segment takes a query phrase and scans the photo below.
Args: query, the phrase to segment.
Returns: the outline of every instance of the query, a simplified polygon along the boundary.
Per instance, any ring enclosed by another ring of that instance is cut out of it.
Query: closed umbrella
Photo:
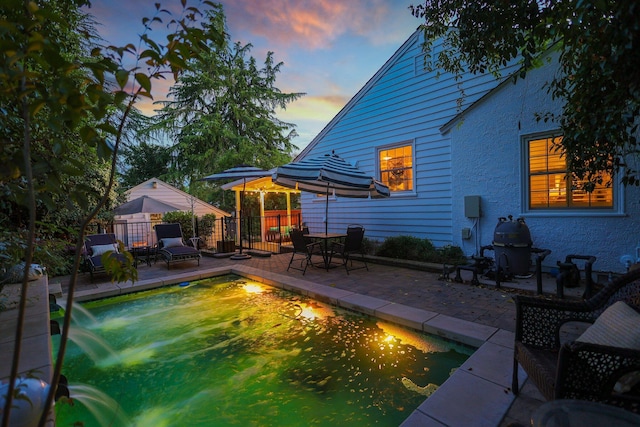
[[[127,215],[139,213],[165,213],[167,212],[187,210],[187,207],[180,206],[161,201],[146,195],[140,197],[122,204],[113,209],[113,213],[117,215]]]
[[[247,254],[243,254],[241,227],[242,218],[244,203],[244,195],[247,178],[258,178],[268,176],[270,172],[259,168],[246,165],[240,165],[226,170],[222,172],[210,175],[203,178],[200,180],[207,181],[211,181],[234,180],[243,179],[243,189],[240,198],[240,209],[238,217],[238,233],[240,237],[240,241],[239,254],[233,255],[231,259],[245,259],[252,258]]]
[[[328,205],[329,193],[337,196],[355,198],[381,198],[390,196],[390,190],[386,185],[363,172],[332,152],[319,157],[306,158],[299,162],[294,162],[278,167],[272,175],[272,181],[283,186],[317,194],[326,194],[325,221],[325,234],[328,230],[328,224],[326,220],[328,212]]]

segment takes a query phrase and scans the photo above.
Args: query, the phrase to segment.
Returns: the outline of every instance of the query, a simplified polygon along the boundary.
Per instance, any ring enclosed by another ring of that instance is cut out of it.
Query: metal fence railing
[[[284,214],[243,217],[241,228],[243,249],[255,249],[275,253],[281,253],[282,247],[290,245],[289,232],[292,228],[301,227],[301,213],[289,215]],[[195,233],[191,231],[192,227],[188,225],[183,226],[184,239],[188,242],[191,237],[199,237],[198,244],[199,248],[216,252],[231,252],[238,248],[240,243],[238,232],[237,217],[223,217],[217,219],[213,225],[205,226],[199,221],[195,221],[194,227]],[[123,221],[117,221],[109,224],[99,223],[90,224],[86,234],[107,233],[113,233],[128,249],[143,246],[155,246],[157,242],[154,226],[162,222],[144,221],[131,222]]]

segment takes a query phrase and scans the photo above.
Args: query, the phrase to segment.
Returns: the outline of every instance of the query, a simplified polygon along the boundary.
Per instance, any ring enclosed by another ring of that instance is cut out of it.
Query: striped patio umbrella
[[[233,180],[243,179],[243,189],[240,196],[240,209],[238,218],[238,235],[240,236],[239,249],[239,254],[231,257],[233,259],[247,259],[252,257],[247,254],[243,254],[241,227],[242,217],[244,205],[244,195],[247,178],[258,178],[268,176],[270,172],[259,168],[246,165],[240,165],[221,172],[207,176],[201,179],[203,181],[220,181],[224,180],[228,181]]]
[[[294,162],[278,167],[272,176],[272,181],[283,186],[317,194],[326,194],[325,223],[325,234],[328,230],[328,225],[326,220],[328,212],[328,202],[330,193],[339,197],[362,198],[381,198],[390,196],[390,190],[386,185],[363,172],[334,153],[306,159],[299,162]]]

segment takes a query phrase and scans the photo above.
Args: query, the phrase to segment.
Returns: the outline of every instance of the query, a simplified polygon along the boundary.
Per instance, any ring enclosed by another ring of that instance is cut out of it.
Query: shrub
[[[66,240],[56,237],[44,236],[46,237],[36,238],[32,263],[41,265],[46,268],[47,274],[52,277],[70,274],[73,261],[73,257],[69,249],[71,244]],[[3,275],[13,267],[23,261],[24,251],[27,246],[27,231],[12,232],[6,231],[0,232],[0,282],[2,279]]]
[[[425,262],[455,264],[459,264],[466,263],[466,258],[460,247],[448,245],[437,250],[429,239],[422,239],[412,236],[404,236],[387,237],[375,253],[378,256],[399,259],[411,260]]]
[[[376,240],[372,240],[365,237],[364,236],[362,244],[364,254],[368,254],[372,255],[376,253],[376,248],[377,250],[378,243]]]
[[[426,261],[425,254],[436,250],[430,240],[417,238],[417,237],[402,235],[393,237],[386,238],[376,253],[376,255],[385,257],[411,260]]]
[[[466,264],[468,260],[463,251],[459,246],[447,245],[443,247],[436,250],[442,259],[436,262],[451,264],[455,264],[459,265],[462,264]]]
[[[215,229],[216,215],[214,214],[205,214],[200,218],[199,225],[205,232],[213,232]]]
[[[55,239],[41,240],[37,242],[34,254],[33,262],[44,266],[49,277],[56,277],[70,274],[72,269],[74,259],[72,250],[70,250],[70,244],[67,240]]]
[[[172,212],[168,212],[163,215],[163,222],[168,223],[179,223],[181,226],[183,237],[187,239],[193,236],[192,216],[191,212],[181,211],[174,211]]]
[[[163,222],[168,223],[180,223],[184,239],[188,240],[189,238],[193,236],[193,226],[191,212],[181,211],[166,212],[163,217]],[[208,237],[212,234],[215,229],[216,218],[215,214],[204,214],[198,221],[198,230],[200,239],[198,245],[206,248],[206,242]]]
[[[208,248],[208,242],[213,234],[215,230],[216,222],[216,218],[215,214],[205,214],[199,219],[198,226],[198,231],[200,239],[198,243],[200,248]]]

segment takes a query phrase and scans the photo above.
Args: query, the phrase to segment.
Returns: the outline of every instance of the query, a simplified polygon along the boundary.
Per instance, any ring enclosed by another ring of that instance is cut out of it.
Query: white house
[[[152,178],[133,187],[125,192],[127,201],[131,201],[143,196],[147,196],[174,206],[185,212],[193,211],[195,216],[199,218],[207,214],[214,214],[217,219],[231,215],[229,213],[213,206],[157,178]],[[114,216],[118,238],[122,240],[127,244],[132,246],[139,242],[151,245],[155,245],[155,235],[152,229],[153,225],[162,222],[162,217],[165,212],[141,212],[128,215],[118,215]],[[215,240],[221,240],[221,227],[217,226],[207,244],[212,245]],[[126,227],[119,226],[126,224]],[[183,236],[187,238],[192,236]]]
[[[552,250],[543,265],[548,269],[571,254],[596,256],[594,270],[621,272],[627,267],[621,260],[640,258],[640,189],[619,186],[599,189],[590,196],[569,190],[562,171],[540,170],[535,161],[561,161],[551,157],[545,146],[553,137],[561,137],[556,124],[535,121],[535,112],[559,111],[560,105],[551,99],[544,86],[556,69],[553,61],[514,84],[509,75],[517,70],[516,66],[505,68],[501,81],[490,75],[465,74],[458,82],[451,75],[425,71],[421,32],[417,30],[297,157],[324,155],[332,151],[390,186],[391,198],[370,200],[338,198],[330,201],[328,219],[329,231],[343,231],[350,222],[365,225],[367,238],[382,240],[387,236],[408,235],[429,239],[438,247],[450,244],[461,246],[467,255],[477,254],[480,246],[491,244],[498,217],[523,217],[530,230],[534,247]],[[304,192],[301,197],[303,220],[312,227],[321,227],[325,214],[324,199]],[[479,215],[472,212],[474,203],[479,201]],[[436,42],[434,52],[442,48]]]

